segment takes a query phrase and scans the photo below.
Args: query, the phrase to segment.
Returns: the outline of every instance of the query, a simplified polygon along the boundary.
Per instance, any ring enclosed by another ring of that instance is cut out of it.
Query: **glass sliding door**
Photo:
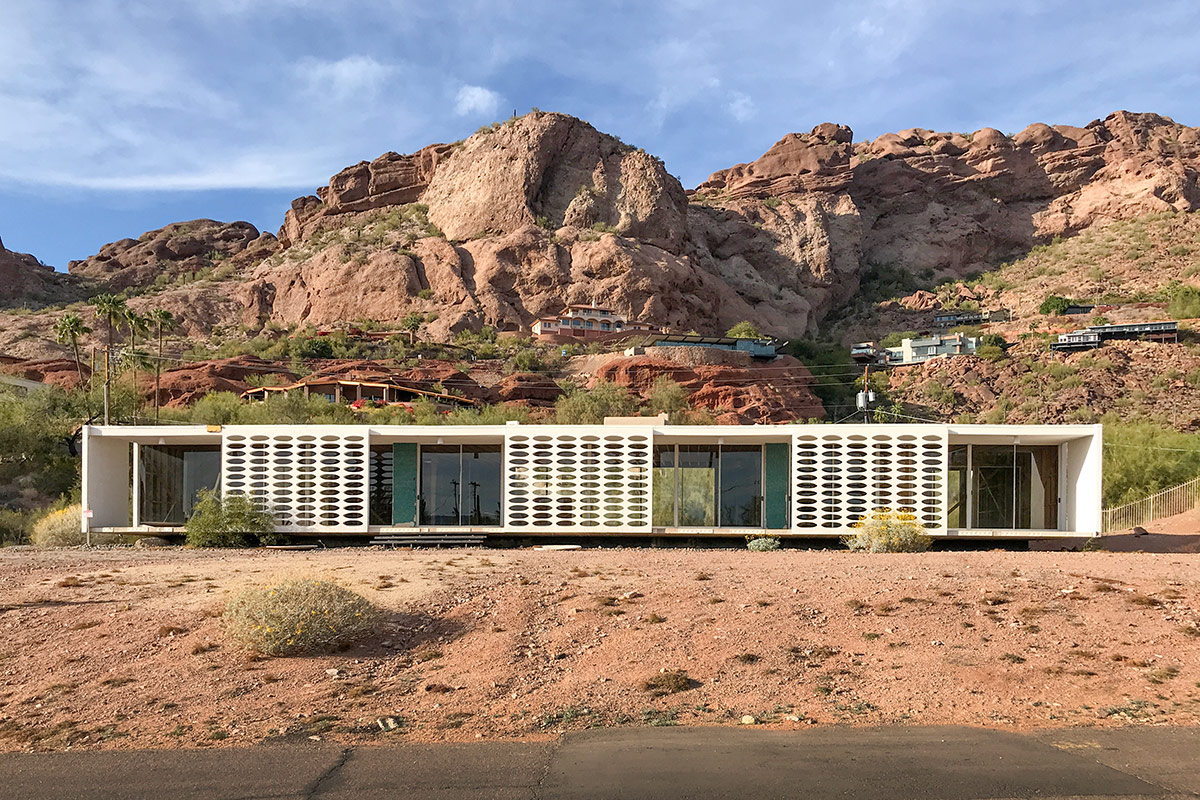
[[[657,527],[763,527],[763,450],[761,445],[658,445],[654,447],[652,524]]]
[[[976,528],[1010,529],[1015,527],[1015,453],[1012,445],[973,445],[971,455],[973,473],[973,496]]]
[[[679,527],[712,527],[716,525],[716,497],[719,451],[716,445],[679,445],[677,458],[678,478],[677,518]]]
[[[1017,528],[1043,530],[1052,530],[1058,527],[1058,446],[1018,446],[1015,451],[1017,495]]]
[[[947,510],[947,528],[968,528],[967,518],[968,466],[968,445],[950,445],[949,450],[948,481],[947,492],[948,505]]]
[[[192,445],[163,446],[159,445],[142,445],[139,449],[140,454],[139,475],[139,517],[142,524],[160,526],[182,526],[192,514],[198,495],[203,491],[217,490],[220,479],[220,446]]]
[[[658,527],[673,527],[677,525],[675,512],[676,484],[676,445],[655,445],[653,451],[654,457],[652,471],[653,496],[652,501],[652,525]]]
[[[720,451],[719,525],[723,527],[761,527],[763,494],[762,479],[762,446],[752,445],[748,446],[721,446]]]
[[[1059,445],[952,445],[950,451],[947,522],[949,528],[1053,530],[1058,529],[1059,493]]]
[[[458,526],[460,517],[460,488],[462,483],[461,466],[461,447],[457,445],[445,446],[441,445],[427,446],[420,447],[420,525]]]
[[[500,445],[468,445],[462,447],[462,503],[463,515],[460,524],[469,525],[501,525],[501,488],[502,458]]]
[[[422,525],[460,526],[473,525],[486,526],[502,524],[501,505],[502,449],[500,445],[430,445],[420,447],[420,469],[419,518]]]

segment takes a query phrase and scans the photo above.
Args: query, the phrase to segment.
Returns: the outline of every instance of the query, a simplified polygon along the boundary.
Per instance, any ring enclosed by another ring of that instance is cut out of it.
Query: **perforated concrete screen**
[[[505,447],[505,525],[510,529],[537,531],[649,531],[651,486],[650,465],[652,431],[645,428],[629,430],[620,428],[595,426],[589,429],[553,428],[506,432]]]
[[[945,475],[947,459],[947,430],[939,425],[922,428],[872,425],[856,429],[839,431],[817,426],[793,435],[793,529],[821,533],[847,531],[867,513],[881,508],[910,510],[927,529],[945,529]]]
[[[222,435],[222,492],[247,494],[274,514],[280,532],[317,532],[336,529],[366,529],[368,522],[368,442],[366,429],[318,426],[290,427],[237,428]]]

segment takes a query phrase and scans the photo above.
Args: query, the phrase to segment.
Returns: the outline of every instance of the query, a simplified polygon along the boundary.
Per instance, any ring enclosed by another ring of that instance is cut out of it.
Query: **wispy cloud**
[[[464,85],[456,92],[454,109],[457,116],[490,117],[495,117],[498,111],[501,98],[496,92],[480,86]]]
[[[368,100],[378,93],[388,79],[396,73],[396,67],[382,63],[369,56],[361,55],[353,55],[337,60],[305,60],[296,65],[296,70],[308,91],[318,95]]]

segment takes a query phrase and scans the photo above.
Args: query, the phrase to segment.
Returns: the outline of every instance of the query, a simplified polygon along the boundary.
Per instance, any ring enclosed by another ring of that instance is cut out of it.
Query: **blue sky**
[[[7,247],[31,253],[60,268],[111,241],[188,218],[246,219],[264,230],[276,230],[291,199],[314,189],[343,167],[389,150],[408,153],[430,142],[460,139],[484,124],[533,107],[571,113],[660,156],[687,187],[719,168],[754,159],[782,135],[830,120],[852,126],[857,140],[908,127],[967,131],[989,126],[1012,132],[1034,121],[1083,125],[1116,109],[1160,112],[1188,125],[1200,125],[1200,3],[1190,0],[1131,2],[1028,0],[981,4],[944,0],[852,0],[812,2],[489,0],[414,2],[407,0],[4,0],[0,5],[0,236]]]

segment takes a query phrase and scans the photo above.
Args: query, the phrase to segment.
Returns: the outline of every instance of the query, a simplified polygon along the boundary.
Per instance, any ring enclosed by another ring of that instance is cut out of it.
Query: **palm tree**
[[[104,320],[106,330],[105,377],[103,386],[104,402],[104,425],[110,424],[109,397],[113,336],[115,327],[124,316],[127,306],[124,298],[110,294],[102,294],[94,297],[89,301],[94,308],[96,316]]]
[[[160,308],[154,308],[149,313],[149,319],[155,330],[157,341],[157,358],[155,364],[155,379],[154,390],[155,412],[155,423],[159,421],[160,401],[160,383],[161,367],[163,356],[163,339],[164,333],[177,327],[178,323],[170,311]]]
[[[54,326],[54,330],[57,341],[61,344],[70,344],[77,367],[80,389],[85,389],[79,350],[79,338],[92,332],[91,328],[85,325],[82,319],[77,313],[69,312],[62,316]]]
[[[123,360],[131,367],[133,388],[135,396],[134,419],[136,424],[138,408],[140,405],[141,397],[138,387],[138,365],[147,366],[148,356],[137,350],[137,338],[139,334],[149,333],[150,325],[148,318],[135,309],[126,307],[124,314],[124,322],[129,334],[129,357]]]

